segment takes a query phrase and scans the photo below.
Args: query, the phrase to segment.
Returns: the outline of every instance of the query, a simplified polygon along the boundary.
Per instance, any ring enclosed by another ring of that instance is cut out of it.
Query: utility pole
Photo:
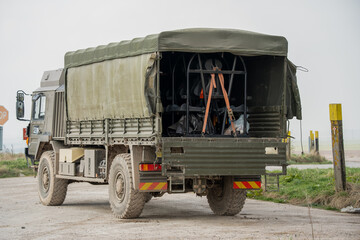
[[[342,191],[346,190],[346,174],[344,150],[343,139],[342,115],[341,104],[330,104],[329,109],[331,125],[332,145],[333,159],[334,169],[335,183],[336,191]]]

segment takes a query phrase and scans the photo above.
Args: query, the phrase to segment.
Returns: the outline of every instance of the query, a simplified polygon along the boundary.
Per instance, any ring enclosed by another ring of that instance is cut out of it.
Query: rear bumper
[[[265,175],[265,166],[286,166],[286,144],[279,138],[187,138],[163,138],[162,145],[162,172],[163,176],[182,175],[186,177],[211,176],[262,175]]]

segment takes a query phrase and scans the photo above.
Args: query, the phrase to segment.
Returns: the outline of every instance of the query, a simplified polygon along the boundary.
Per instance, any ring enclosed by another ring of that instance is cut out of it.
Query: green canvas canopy
[[[87,120],[136,118],[148,118],[154,115],[156,70],[154,66],[157,56],[156,52],[188,52],[205,53],[228,52],[236,55],[247,56],[278,56],[286,58],[287,54],[287,41],[284,37],[268,35],[239,30],[221,29],[187,29],[183,30],[168,31],[153,35],[126,41],[65,53],[66,80],[67,118],[72,121]],[[288,108],[287,114],[290,119],[295,115],[301,120],[301,106],[296,81],[296,67],[289,63],[287,74],[287,96]]]
[[[104,61],[114,59],[135,56],[148,53],[172,51],[179,52],[199,52],[203,53],[224,52],[232,53],[237,55],[250,56],[264,55],[281,56],[287,56],[287,51],[288,45],[287,41],[284,37],[262,34],[248,31],[228,29],[195,28],[193,29],[188,29],[160,32],[162,33],[147,36],[143,38],[136,38],[130,41],[123,41],[86,49],[66,53],[65,58],[65,68],[75,67]]]

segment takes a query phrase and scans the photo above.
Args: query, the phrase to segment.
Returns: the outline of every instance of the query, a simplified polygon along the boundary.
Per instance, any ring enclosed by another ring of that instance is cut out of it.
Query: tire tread
[[[126,205],[125,210],[122,212],[118,212],[118,211],[114,205],[110,203],[111,208],[113,213],[117,218],[126,219],[136,218],[140,216],[144,207],[145,203],[145,198],[144,193],[142,193],[137,190],[133,189],[132,169],[131,164],[131,155],[129,154],[120,154],[115,157],[115,158],[112,164],[117,164],[117,161],[124,159],[125,162],[129,173],[130,179],[129,177],[130,191],[129,200]],[[114,172],[110,170],[110,174],[109,179],[112,179]]]
[[[209,192],[207,196],[208,203],[211,209],[214,213],[218,215],[229,216],[233,216],[239,213],[242,209],[245,203],[246,197],[246,190],[236,190],[232,188],[232,183],[232,181],[224,181],[224,184],[228,184],[231,185],[231,186],[226,186],[231,189],[228,189],[228,194],[221,200],[223,201],[217,201],[216,197],[214,197],[215,193],[211,190]]]
[[[48,198],[42,199],[40,195],[40,199],[43,205],[50,206],[57,206],[62,205],[66,197],[68,185],[68,181],[64,179],[59,179],[55,177],[54,169],[55,159],[55,155],[54,151],[46,151],[41,155],[41,159],[46,158],[49,160],[49,163],[52,170],[49,172],[54,176],[51,176],[54,183],[53,187],[49,189],[49,194],[50,196]]]

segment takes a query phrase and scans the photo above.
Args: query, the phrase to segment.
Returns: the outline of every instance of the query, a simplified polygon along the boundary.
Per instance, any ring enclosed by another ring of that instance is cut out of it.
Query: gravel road
[[[360,215],[354,215],[316,209],[310,209],[303,207],[252,200],[248,199],[242,212],[235,217],[224,217],[213,215],[207,203],[206,197],[201,198],[191,194],[165,195],[161,198],[153,199],[146,205],[140,218],[132,220],[120,220],[113,217],[108,202],[107,186],[93,185],[86,183],[76,183],[69,185],[68,194],[64,204],[58,207],[47,207],[40,204],[37,196],[36,179],[29,177],[0,179],[0,239],[313,239],[312,232],[312,226],[315,239],[360,239]],[[310,215],[312,220],[310,225]]]

